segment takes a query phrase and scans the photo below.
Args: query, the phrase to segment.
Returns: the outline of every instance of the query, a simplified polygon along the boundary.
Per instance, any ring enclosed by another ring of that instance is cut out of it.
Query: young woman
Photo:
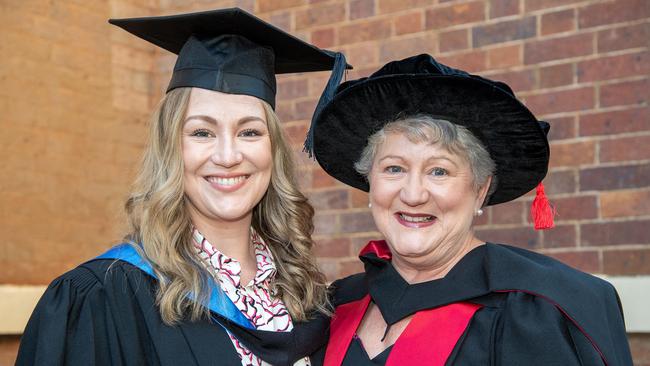
[[[114,20],[110,22],[179,55],[167,93],[153,115],[149,142],[146,148],[142,167],[125,208],[131,227],[127,242],[61,276],[50,285],[34,312],[25,331],[18,356],[17,365],[219,365],[310,364],[306,356],[324,342],[328,304],[324,279],[310,253],[313,210],[294,182],[291,152],[285,143],[275,108],[275,73],[336,69],[331,82],[337,83],[346,64],[342,55],[329,54],[297,39],[237,8],[207,12],[160,17]]]

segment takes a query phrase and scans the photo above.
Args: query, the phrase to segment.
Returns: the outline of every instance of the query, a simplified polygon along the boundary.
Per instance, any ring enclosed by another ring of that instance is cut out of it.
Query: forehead
[[[217,117],[239,117],[250,116],[259,117],[265,120],[265,112],[261,101],[257,98],[249,95],[231,94],[199,88],[192,88],[187,108],[187,115],[202,114]]]
[[[380,157],[384,155],[393,155],[402,157],[421,158],[429,159],[432,156],[438,156],[443,155],[446,157],[456,156],[458,155],[448,148],[441,142],[421,140],[423,141],[414,141],[406,136],[406,134],[398,132],[385,133],[386,134],[382,142],[378,144],[376,152],[376,157]]]

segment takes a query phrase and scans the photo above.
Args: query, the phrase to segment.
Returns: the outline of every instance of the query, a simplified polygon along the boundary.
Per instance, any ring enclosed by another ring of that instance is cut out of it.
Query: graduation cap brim
[[[132,34],[175,54],[179,53],[186,41],[193,35],[211,35],[234,34],[242,36],[255,43],[272,48],[275,54],[275,74],[320,71],[332,70],[335,60],[333,52],[320,49],[238,8],[229,8],[201,12],[164,16],[118,19],[109,19],[109,23],[118,26]],[[353,68],[346,64],[347,69]]]

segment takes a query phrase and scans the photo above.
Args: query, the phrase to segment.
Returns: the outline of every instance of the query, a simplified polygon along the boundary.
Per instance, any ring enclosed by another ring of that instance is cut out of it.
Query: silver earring
[[[478,209],[477,211],[476,209],[476,216],[481,216],[483,214],[483,210],[482,209]]]
[[[372,203],[368,203],[368,208],[371,208],[372,207]]]

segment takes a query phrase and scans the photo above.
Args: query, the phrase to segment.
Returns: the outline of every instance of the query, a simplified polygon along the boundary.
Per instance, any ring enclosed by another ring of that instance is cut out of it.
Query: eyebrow
[[[214,125],[218,125],[218,120],[210,116],[204,115],[192,115],[185,118],[185,122],[190,121],[188,120],[196,119],[204,121]],[[266,121],[260,117],[254,116],[245,116],[238,120],[237,123],[238,126],[252,121],[258,121],[262,122],[266,125]]]
[[[428,163],[433,160],[446,160],[450,162],[452,164],[457,167],[459,165],[451,159],[445,156],[432,156],[425,161]],[[379,159],[378,162],[380,162],[387,159],[396,159],[402,161],[406,160],[403,157],[394,155],[388,155]]]
[[[380,162],[387,159],[395,159],[403,161],[405,159],[399,156],[392,155],[388,155],[379,159],[378,162]]]
[[[458,164],[454,161],[448,157],[444,156],[433,156],[428,159],[427,158],[427,163],[433,160],[445,160],[449,162],[456,167],[458,167]]]

